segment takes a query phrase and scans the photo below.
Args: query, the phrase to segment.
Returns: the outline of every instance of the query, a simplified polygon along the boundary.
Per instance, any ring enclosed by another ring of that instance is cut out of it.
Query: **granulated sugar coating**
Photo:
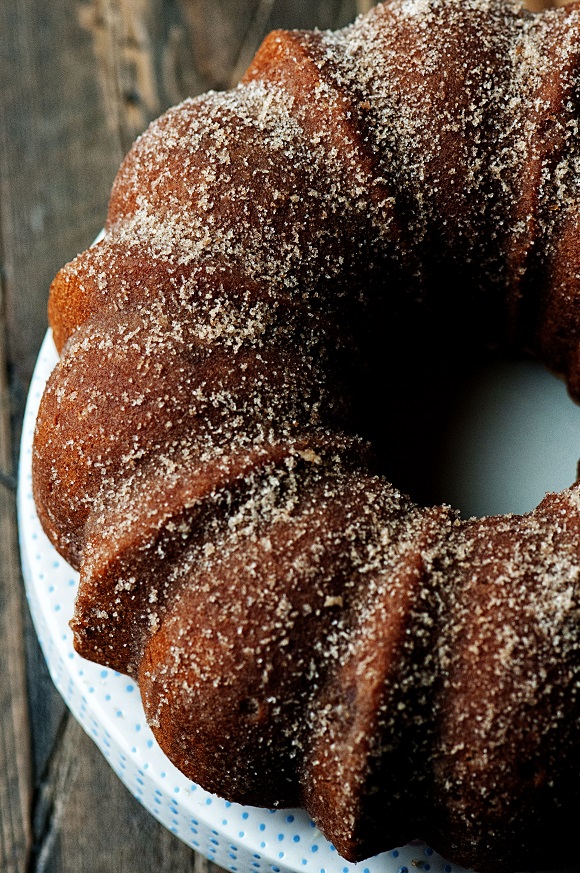
[[[104,239],[61,270],[51,288],[50,319],[62,360],[48,383],[39,415],[34,450],[34,495],[47,536],[82,575],[73,628],[80,654],[138,678],[148,719],[164,751],[187,776],[230,800],[272,807],[303,804],[344,857],[357,860],[421,836],[449,858],[485,873],[570,864],[558,855],[559,839],[573,830],[580,805],[579,759],[580,685],[579,597],[580,485],[547,498],[529,515],[464,520],[447,506],[422,508],[383,477],[384,458],[369,444],[376,429],[380,355],[401,370],[420,360],[494,346],[532,353],[566,378],[572,395],[580,397],[579,92],[580,6],[534,15],[504,0],[392,0],[338,33],[276,32],[267,39],[239,87],[186,101],[155,122],[133,147],[114,184]],[[416,427],[432,437],[420,415],[423,381],[418,368]],[[392,413],[385,427],[410,426]]]

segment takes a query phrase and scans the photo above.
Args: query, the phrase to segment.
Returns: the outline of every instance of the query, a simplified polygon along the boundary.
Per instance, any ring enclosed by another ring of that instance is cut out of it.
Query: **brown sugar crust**
[[[187,776],[230,800],[273,807],[302,803],[345,858],[360,859],[420,835],[453,860],[483,872],[567,866],[562,838],[573,832],[579,806],[580,666],[579,613],[580,485],[548,496],[529,515],[463,520],[447,506],[424,508],[392,486],[371,443],[376,419],[377,361],[383,353],[399,370],[444,353],[494,346],[533,354],[566,379],[572,396],[580,397],[579,91],[580,6],[533,14],[505,0],[390,0],[341,32],[273,32],[237,88],[186,101],[157,120],[132,148],[114,183],[104,239],[61,270],[50,289],[50,320],[61,359],[45,390],[34,441],[34,495],[44,528],[59,551],[81,572],[80,588],[72,627],[80,654],[138,678],[147,717],[163,750]],[[415,366],[417,397],[422,397],[423,372]]]

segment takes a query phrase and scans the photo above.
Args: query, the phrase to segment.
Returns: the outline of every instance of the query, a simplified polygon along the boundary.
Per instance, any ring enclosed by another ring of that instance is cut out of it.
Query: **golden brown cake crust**
[[[579,806],[580,658],[579,601],[580,485],[546,497],[530,515],[463,520],[447,506],[424,508],[389,483],[375,435],[377,360],[415,370],[419,398],[429,357],[495,346],[532,353],[566,378],[572,395],[580,397],[579,215],[580,151],[578,120],[580,6],[533,15],[507,0],[391,0],[338,33],[276,31],[266,40],[238,88],[186,101],[157,120],[133,147],[114,182],[104,239],[61,270],[51,288],[49,316],[61,359],[45,390],[35,436],[32,481],[39,515],[50,540],[81,574],[73,627],[79,653],[137,677],[149,722],[162,748],[187,776],[231,800],[274,807],[303,803],[342,856],[356,860],[421,835],[454,860],[485,873],[562,864],[559,839],[572,829]]]

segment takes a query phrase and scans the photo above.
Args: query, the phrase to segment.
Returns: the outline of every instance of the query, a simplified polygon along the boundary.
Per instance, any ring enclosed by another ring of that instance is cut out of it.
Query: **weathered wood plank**
[[[79,20],[91,37],[94,46],[98,81],[101,85],[107,122],[110,130],[117,132],[125,152],[134,139],[161,111],[187,97],[212,89],[229,88],[238,81],[267,32],[278,27],[334,27],[347,23],[359,10],[369,8],[370,0],[322,0],[317,3],[301,0],[290,3],[279,0],[184,0],[173,5],[159,0],[91,0],[81,5]]]
[[[14,490],[4,481],[0,486],[0,640],[2,654],[2,668],[0,676],[0,869],[5,873],[24,873],[31,840],[29,818],[32,794],[30,750],[26,693],[26,673],[25,669],[22,592],[18,558]],[[4,471],[10,470],[12,457],[10,437],[9,403],[4,368],[0,366],[0,468]],[[4,332],[0,324],[0,365],[5,361]]]

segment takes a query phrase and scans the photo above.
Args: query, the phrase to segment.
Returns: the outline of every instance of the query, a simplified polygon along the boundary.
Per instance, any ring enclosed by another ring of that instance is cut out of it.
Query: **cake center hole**
[[[447,503],[460,510],[463,517],[529,512],[538,504],[547,492],[563,490],[575,481],[580,453],[580,408],[569,397],[565,384],[534,361],[487,361],[462,378],[443,378],[438,373],[428,382],[425,402],[416,399],[404,410],[399,447],[385,445],[385,459],[398,448],[398,462],[393,466],[386,460],[386,472],[395,485],[425,504]]]

